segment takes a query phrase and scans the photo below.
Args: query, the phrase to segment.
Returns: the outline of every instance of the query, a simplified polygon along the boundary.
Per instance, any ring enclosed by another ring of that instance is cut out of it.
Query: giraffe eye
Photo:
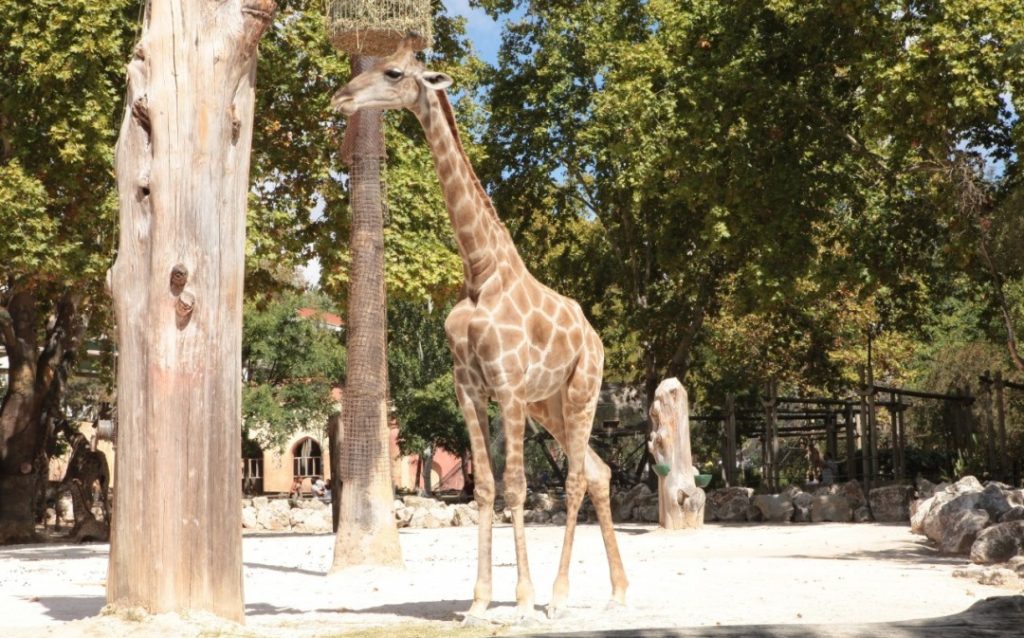
[[[402,78],[404,74],[402,70],[395,68],[385,71],[385,75],[389,78],[395,80]]]

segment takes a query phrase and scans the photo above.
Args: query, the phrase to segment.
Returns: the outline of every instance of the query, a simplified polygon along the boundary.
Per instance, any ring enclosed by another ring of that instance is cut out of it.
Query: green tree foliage
[[[516,12],[506,26],[498,68],[490,76],[489,182],[500,212],[510,218],[528,262],[550,280],[563,281],[593,315],[609,348],[609,375],[645,381],[650,391],[663,376],[694,371],[698,385],[742,386],[771,375],[818,387],[852,381],[856,364],[864,362],[863,335],[871,324],[918,338],[919,315],[945,292],[963,193],[951,169],[958,154],[982,151],[1001,164],[1004,178],[987,186],[997,192],[1014,179],[1021,135],[1011,105],[1019,112],[1022,6],[1009,0],[982,2],[691,2],[609,0],[598,2],[480,2],[495,14]],[[891,340],[893,361],[907,351],[905,337]],[[585,260],[563,259],[562,255],[586,254]],[[976,241],[959,254],[976,254]]]
[[[435,308],[432,304],[399,300],[389,304],[388,366],[390,387],[398,421],[400,425],[399,444],[403,452],[420,454],[432,447],[440,447],[459,457],[469,449],[469,442],[461,412],[455,399],[451,360],[444,332],[444,320],[450,307]]]
[[[279,446],[296,430],[323,425],[334,407],[331,397],[331,387],[344,382],[346,357],[343,336],[339,327],[330,323],[338,317],[324,298],[312,294],[287,291],[270,296],[248,300],[245,305],[243,321],[243,427],[245,438],[257,441],[262,447]]]
[[[0,331],[9,369],[0,415],[0,542],[32,538],[36,497],[45,486],[49,454],[54,450],[58,422],[65,413],[62,401],[67,379],[75,367],[76,352],[83,336],[102,336],[108,324],[107,304],[102,289],[103,278],[113,258],[116,200],[111,167],[117,120],[123,107],[123,67],[132,46],[137,5],[119,0],[55,2],[48,0],[16,2],[0,2],[0,157],[0,311]]]

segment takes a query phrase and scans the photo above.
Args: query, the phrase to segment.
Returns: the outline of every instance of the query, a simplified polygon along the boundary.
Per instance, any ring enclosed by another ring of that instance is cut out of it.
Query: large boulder
[[[753,489],[744,487],[729,487],[712,491],[708,498],[708,504],[713,511],[713,515],[716,520],[729,522],[746,520]]]
[[[914,489],[913,487],[901,485],[893,485],[871,489],[869,493],[870,506],[875,522],[903,522],[910,520],[910,504]]]
[[[865,497],[864,492],[858,481],[851,479],[851,480],[838,486],[837,493],[846,497],[850,506],[854,510],[863,506],[867,505],[867,500]]]
[[[971,510],[954,510],[947,516],[943,516],[942,534],[938,541],[939,552],[951,554],[960,554],[969,552],[979,534],[988,524],[990,520],[989,514],[985,510],[979,509]]]
[[[999,522],[1005,522],[1020,521],[1024,520],[1024,506],[1014,506],[1002,514],[999,518]]]
[[[1020,520],[995,524],[980,532],[970,547],[970,558],[972,562],[983,564],[1005,562],[1019,555],[1024,554],[1024,522]]]
[[[550,514],[557,511],[565,511],[565,502],[564,498],[547,492],[534,492],[529,495],[526,504],[526,508],[533,510],[542,510]]]
[[[866,506],[862,506],[853,511],[853,521],[857,523],[871,522],[872,519],[870,509]]]
[[[959,480],[950,487],[956,494],[961,494],[979,492],[983,491],[983,486],[979,480],[974,476],[968,475]]]
[[[524,515],[524,520],[526,523],[539,524],[544,524],[549,522],[551,515],[549,512],[543,509],[534,509],[532,510],[527,510]]]
[[[634,508],[643,500],[653,494],[646,484],[639,483],[627,491],[621,491],[616,493],[612,496],[611,503],[612,512],[614,521],[618,522],[630,520],[633,515]]]
[[[944,499],[953,496],[948,500],[942,500],[937,506],[933,505],[924,519],[922,528],[928,538],[938,543],[942,542],[948,528],[953,524],[954,520],[959,520],[962,512],[976,509],[980,496],[980,490],[976,492],[965,492],[955,496],[956,492],[939,494],[932,498]]]
[[[775,495],[763,494],[754,496],[752,500],[753,506],[760,514],[762,520],[769,522],[791,522],[793,515],[794,508],[793,507],[792,498],[789,493]]]
[[[792,521],[797,522],[811,522],[811,507],[815,497],[810,494],[804,492],[800,492],[793,498],[792,503],[794,509]]]
[[[1003,514],[1016,506],[1024,505],[1020,500],[1020,493],[1001,483],[995,482],[989,482],[981,492],[978,503],[978,507],[986,510],[989,514],[992,520],[999,520]]]
[[[290,529],[290,519],[289,514],[268,506],[268,507],[257,509],[257,524],[259,529],[270,531],[284,531]]]
[[[953,498],[952,494],[943,491],[934,494],[926,499],[914,501],[911,505],[911,531],[918,534],[927,535],[925,531],[925,524],[933,515],[937,515],[938,509]]]
[[[479,510],[476,502],[456,505],[454,508],[454,514],[452,522],[453,526],[473,526],[478,524],[479,518]]]
[[[814,497],[811,506],[811,522],[818,522],[828,521],[832,522],[851,522],[853,515],[853,508],[849,499],[845,494],[826,494]]]
[[[258,525],[257,518],[257,511],[253,506],[242,507],[242,523],[243,529],[257,529]]]

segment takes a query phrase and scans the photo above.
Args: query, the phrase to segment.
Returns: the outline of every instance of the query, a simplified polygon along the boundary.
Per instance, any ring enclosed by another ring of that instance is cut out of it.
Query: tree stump
[[[117,258],[109,277],[117,325],[118,444],[107,597],[111,605],[142,606],[153,613],[199,609],[240,622],[243,617],[241,540],[241,335],[245,239],[257,45],[275,10],[274,0],[151,0],[146,5],[140,40],[128,68],[127,102],[115,153],[120,215],[120,240]]]
[[[656,390],[650,413],[654,428],[648,445],[656,463],[655,470],[659,477],[659,525],[666,529],[695,529],[703,525],[706,494],[695,483],[691,449],[687,391],[675,377],[663,381]]]

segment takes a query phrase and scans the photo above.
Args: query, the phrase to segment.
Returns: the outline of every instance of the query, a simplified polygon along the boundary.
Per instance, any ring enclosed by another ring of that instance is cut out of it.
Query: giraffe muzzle
[[[333,95],[330,105],[333,110],[338,111],[349,117],[356,112],[358,108],[353,97],[340,92]]]

